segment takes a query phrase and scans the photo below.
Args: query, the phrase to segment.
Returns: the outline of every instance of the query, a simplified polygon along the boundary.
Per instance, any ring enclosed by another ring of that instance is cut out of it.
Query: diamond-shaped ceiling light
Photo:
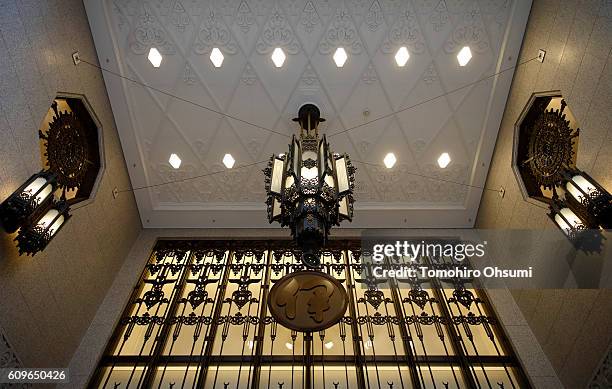
[[[464,46],[459,52],[457,56],[458,61],[460,66],[465,66],[471,60],[472,56],[471,50],[468,46]]]
[[[224,59],[224,57],[222,53],[217,47],[213,48],[211,52],[210,59],[214,66],[218,68],[221,67]]]
[[[448,153],[444,152],[439,157],[437,161],[440,168],[446,168],[451,161],[451,159]]]
[[[402,67],[406,65],[407,62],[410,57],[409,53],[406,47],[400,47],[396,53],[395,56],[395,60],[398,66]]]
[[[181,165],[182,161],[181,160],[177,154],[172,153],[170,156],[169,161],[168,161],[173,168],[175,169],[179,169]]]
[[[337,66],[338,67],[343,67],[348,57],[346,52],[343,47],[338,47],[333,56],[333,59]]]
[[[155,68],[161,67],[160,66],[163,58],[162,57],[161,53],[154,47],[152,47],[149,52],[148,57],[148,59]]]
[[[281,48],[275,48],[271,56],[271,58],[275,66],[278,68],[282,67],[285,61],[286,57],[285,53],[284,52]]]
[[[397,161],[395,156],[394,153],[388,153],[385,157],[383,161],[386,167],[390,169],[391,168],[395,165],[396,161]]]
[[[225,154],[223,160],[222,159],[224,166],[225,164],[226,168],[230,169],[234,166],[235,162],[235,160],[232,156],[231,154]]]

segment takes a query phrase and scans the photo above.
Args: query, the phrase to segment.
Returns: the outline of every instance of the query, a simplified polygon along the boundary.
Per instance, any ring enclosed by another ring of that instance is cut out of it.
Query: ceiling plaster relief
[[[299,106],[306,101],[319,105],[328,120],[321,130],[329,134],[427,99],[491,73],[497,58],[513,4],[512,0],[298,0],[276,1],[250,0],[125,0],[108,0],[121,58],[138,79],[150,83],[151,68],[144,58],[152,45],[166,57],[157,72],[170,81],[162,88],[184,96],[206,96],[194,101],[258,124],[292,135],[296,126],[290,121]],[[433,203],[441,207],[462,205],[469,191],[456,185],[436,184],[409,174],[432,175],[469,183],[474,154],[484,128],[466,125],[456,115],[468,115],[465,103],[472,100],[487,101],[491,92],[488,86],[479,90],[471,88],[333,138],[335,149],[352,153],[361,160],[380,164],[384,155],[380,150],[403,144],[397,165],[389,171],[376,171],[357,163],[356,198],[359,204],[397,202],[409,207]],[[196,175],[228,170],[210,155],[217,149],[232,153],[238,166],[265,159],[269,154],[283,149],[288,140],[227,118],[211,120],[213,115],[204,111],[192,117],[178,117],[180,110],[169,108],[181,104],[147,91],[155,108],[162,112],[159,128],[176,132],[186,145],[187,160],[180,170]],[[195,180],[191,185],[181,184],[175,190],[159,188],[151,192],[152,206],[180,207],[185,201],[193,205],[244,203],[263,206],[263,183],[259,165]],[[165,181],[174,173],[168,169],[168,155],[159,155],[161,137],[146,130],[149,135],[141,137],[142,154],[151,160],[145,163],[149,184]],[[465,45],[472,47],[474,65],[468,76],[457,71],[455,53]],[[454,140],[447,147],[454,160],[446,170],[437,168],[434,143],[443,143],[448,135]],[[337,47],[344,47],[349,57],[343,69],[336,68],[331,58]],[[393,57],[400,46],[408,47],[410,58],[404,69],[397,67]],[[274,68],[269,57],[275,47],[281,47],[287,58],[282,68]],[[213,47],[219,47],[225,58],[222,67],[214,70],[208,58]],[[198,135],[181,127],[197,128],[199,122],[202,131]],[[231,184],[231,179],[244,180],[240,185]]]

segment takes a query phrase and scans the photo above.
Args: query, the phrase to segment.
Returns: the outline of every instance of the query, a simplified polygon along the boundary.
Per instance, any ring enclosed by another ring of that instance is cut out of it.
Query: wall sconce
[[[8,233],[13,233],[28,221],[44,211],[52,200],[56,187],[56,177],[53,173],[44,170],[33,175],[20,187],[0,205],[0,222],[4,230]]]
[[[70,217],[68,204],[64,199],[52,204],[52,205],[43,216],[39,218],[36,222],[21,228],[15,240],[16,240],[20,255],[24,254],[33,255],[40,251],[43,251],[49,243]]]
[[[585,222],[575,213],[565,201],[555,198],[550,205],[550,212],[548,215],[553,221],[565,234],[571,241],[578,237],[580,232],[589,228]]]
[[[588,174],[577,169],[572,169],[564,172],[563,176],[566,181],[565,185],[567,202],[575,208],[582,208],[585,214],[585,219],[589,219],[591,225],[600,227],[604,229],[608,229],[612,228],[612,196]]]

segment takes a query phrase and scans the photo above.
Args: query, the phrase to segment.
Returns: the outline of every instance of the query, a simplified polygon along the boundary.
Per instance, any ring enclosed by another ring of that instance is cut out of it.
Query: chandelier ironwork
[[[302,250],[302,261],[307,267],[319,267],[319,252],[327,241],[332,225],[339,225],[342,220],[352,221],[354,199],[353,195],[355,170],[347,154],[332,153],[325,136],[319,137],[318,125],[326,119],[321,118],[319,109],[314,104],[305,104],[299,109],[298,118],[292,119],[300,124],[299,138],[294,135],[287,154],[273,155],[264,173],[266,178],[267,210],[269,223],[278,222],[283,226],[290,226],[293,238]]]

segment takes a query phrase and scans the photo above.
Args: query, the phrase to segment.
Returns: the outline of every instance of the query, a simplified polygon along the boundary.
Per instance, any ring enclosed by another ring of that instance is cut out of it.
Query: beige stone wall
[[[103,127],[106,170],[94,202],[73,212],[72,218],[44,252],[33,257],[18,257],[13,240],[14,236],[0,231],[0,326],[25,367],[61,367],[67,365],[140,230],[141,226],[133,196],[125,193],[114,201],[111,189],[129,187],[129,180],[113,117],[101,74],[98,70],[85,66],[74,67],[70,54],[77,49],[85,58],[97,58],[82,1],[75,0],[2,0],[0,6],[0,202],[7,197],[32,174],[41,169],[37,131],[57,91],[84,94],[91,104]]]
[[[520,61],[536,57],[539,48],[547,50],[544,64],[533,61],[516,71],[497,141],[486,185],[491,188],[505,187],[507,193],[503,199],[493,192],[485,193],[480,204],[477,227],[500,229],[528,228],[532,229],[555,228],[543,210],[524,201],[511,168],[511,161],[514,124],[532,92],[560,90],[580,125],[581,130],[577,164],[607,188],[612,191],[612,2],[603,0],[570,1],[550,0],[534,0],[523,44]],[[601,359],[612,338],[612,290],[514,290],[512,294],[563,383],[570,388],[584,387]]]

